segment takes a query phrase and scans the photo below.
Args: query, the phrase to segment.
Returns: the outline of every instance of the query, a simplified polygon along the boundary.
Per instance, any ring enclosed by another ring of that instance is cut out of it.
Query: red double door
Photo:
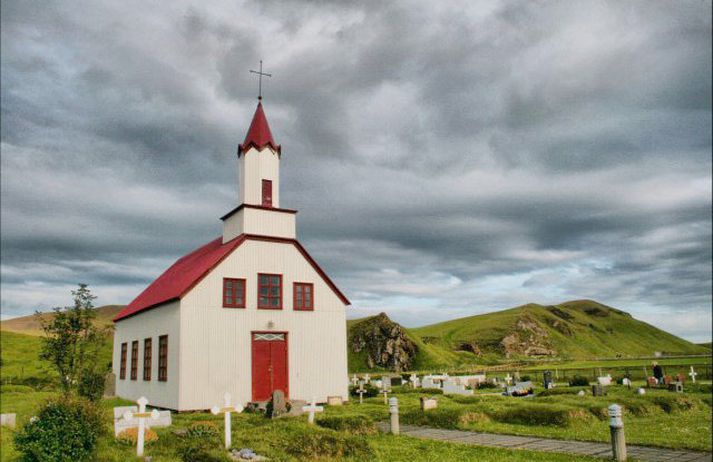
[[[270,399],[274,390],[282,390],[287,398],[289,394],[288,373],[288,359],[287,334],[276,332],[253,332],[252,337],[252,401],[265,401]]]

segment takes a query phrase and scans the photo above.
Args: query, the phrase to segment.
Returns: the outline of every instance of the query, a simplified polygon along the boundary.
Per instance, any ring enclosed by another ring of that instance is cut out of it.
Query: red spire
[[[238,146],[238,154],[244,153],[252,147],[260,151],[268,146],[278,153],[281,151],[281,147],[274,142],[261,102],[259,102],[248,131],[244,142]]]

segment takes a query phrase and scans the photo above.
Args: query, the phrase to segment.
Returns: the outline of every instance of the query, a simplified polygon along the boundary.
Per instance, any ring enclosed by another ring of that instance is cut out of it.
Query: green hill
[[[653,356],[656,351],[668,355],[710,354],[710,349],[689,342],[636,319],[627,313],[591,300],[578,300],[550,306],[529,304],[501,311],[453,320],[417,328],[406,329],[394,323],[385,315],[348,321],[349,353],[349,371],[386,370],[393,361],[389,358],[380,365],[368,360],[367,348],[355,349],[357,334],[365,330],[373,332],[377,324],[384,333],[394,329],[393,324],[401,328],[401,335],[416,346],[416,352],[408,359],[400,359],[400,363],[408,363],[411,370],[427,370],[443,368],[455,369],[480,365],[491,365],[509,361],[530,360],[534,358],[570,360],[589,360],[597,358],[628,358]],[[388,335],[370,338],[374,342],[394,342]],[[394,347],[378,349],[372,346],[371,351],[392,351]]]
[[[33,314],[26,316],[0,321],[0,330],[5,331],[37,336],[42,335],[41,321]],[[95,324],[100,327],[109,327],[113,325],[112,320],[126,305],[106,305],[96,308],[96,313]],[[52,312],[46,312],[39,315],[43,321],[48,319]]]

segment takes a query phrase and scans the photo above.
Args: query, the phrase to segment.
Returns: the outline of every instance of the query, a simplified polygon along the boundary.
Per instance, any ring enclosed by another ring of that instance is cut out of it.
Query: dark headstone
[[[600,384],[595,384],[597,385],[592,385],[592,395],[595,396],[605,396],[606,394],[606,389]]]
[[[670,383],[668,386],[669,391],[680,393],[683,392],[683,383],[681,382],[673,382],[675,383]]]
[[[287,413],[287,403],[285,399],[284,392],[280,390],[275,390],[272,395],[272,398],[267,408],[268,412],[268,416],[274,418]]]

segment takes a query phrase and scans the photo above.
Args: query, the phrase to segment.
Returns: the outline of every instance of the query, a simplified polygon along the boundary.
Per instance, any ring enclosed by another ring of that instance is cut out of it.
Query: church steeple
[[[261,152],[265,147],[269,147],[279,155],[282,148],[275,143],[261,102],[259,102],[244,141],[238,148],[238,155],[244,154],[252,147]]]

